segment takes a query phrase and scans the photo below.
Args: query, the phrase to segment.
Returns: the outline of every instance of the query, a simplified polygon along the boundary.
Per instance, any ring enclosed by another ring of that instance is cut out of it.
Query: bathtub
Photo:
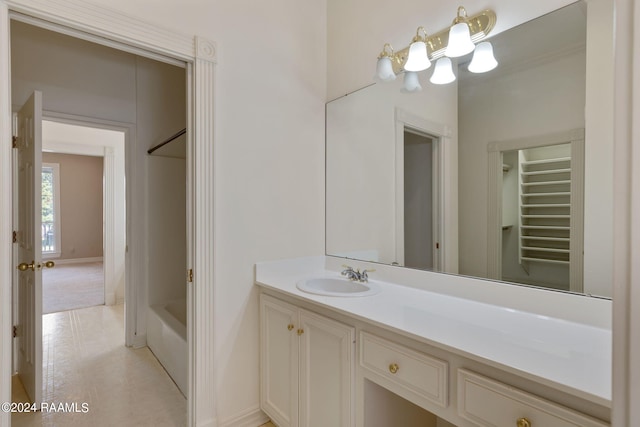
[[[147,344],[156,357],[185,396],[187,395],[188,373],[188,356],[186,322],[186,299],[177,299],[166,303],[151,306],[147,311]]]

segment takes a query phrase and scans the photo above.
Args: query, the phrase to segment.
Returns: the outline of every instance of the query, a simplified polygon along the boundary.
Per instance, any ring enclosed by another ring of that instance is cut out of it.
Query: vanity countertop
[[[256,284],[390,330],[420,341],[501,369],[607,407],[611,407],[611,364],[612,332],[608,329],[492,304],[371,279],[381,288],[378,294],[362,297],[333,297],[306,293],[295,287],[298,281],[314,277],[341,277],[339,273],[312,262],[298,264],[275,262],[256,264]]]

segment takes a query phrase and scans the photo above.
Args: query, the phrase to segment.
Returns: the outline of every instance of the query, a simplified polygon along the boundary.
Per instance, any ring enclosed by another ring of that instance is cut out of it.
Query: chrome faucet
[[[353,268],[344,264],[343,266],[346,269],[341,272],[341,275],[346,276],[349,280],[353,281],[364,282],[364,283],[368,282],[368,273],[376,270],[364,270],[360,273],[359,269],[353,270]]]

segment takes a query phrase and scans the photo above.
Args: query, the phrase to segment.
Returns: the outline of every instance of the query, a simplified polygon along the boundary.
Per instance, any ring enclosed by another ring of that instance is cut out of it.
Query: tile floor
[[[104,304],[104,275],[102,262],[94,262],[90,263],[70,264],[57,264],[53,269],[43,269],[43,313],[50,313]]]
[[[186,400],[148,348],[132,349],[124,346],[124,326],[123,305],[103,306],[87,308],[43,315],[43,402],[52,403],[88,403],[88,413],[61,413],[45,412],[12,414],[12,427],[55,426],[89,426],[93,427],[110,426],[137,426],[172,427],[186,425]],[[27,398],[18,383],[14,390],[14,402],[23,401]]]

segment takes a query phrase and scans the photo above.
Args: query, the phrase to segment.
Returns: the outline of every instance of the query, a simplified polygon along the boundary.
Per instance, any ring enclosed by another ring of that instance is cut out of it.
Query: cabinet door
[[[354,424],[354,416],[353,364],[355,341],[355,332],[353,328],[319,315],[304,310],[300,310],[299,318],[302,331],[300,338],[300,395],[299,406],[301,427],[348,427]]]
[[[298,309],[294,306],[265,295],[261,295],[260,300],[261,332],[261,349],[260,353],[261,373],[261,409],[280,427],[294,427],[298,426],[298,328],[297,315]]]

